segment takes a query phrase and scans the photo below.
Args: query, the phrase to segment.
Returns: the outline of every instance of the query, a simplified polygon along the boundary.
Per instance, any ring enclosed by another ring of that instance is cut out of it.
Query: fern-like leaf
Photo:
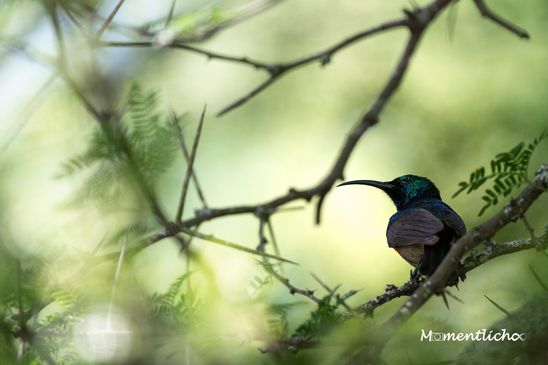
[[[491,181],[491,186],[485,190],[485,192],[481,198],[485,202],[479,212],[480,217],[489,207],[496,205],[499,201],[501,197],[506,197],[515,189],[516,189],[528,180],[528,172],[531,156],[542,140],[548,136],[548,132],[544,131],[541,135],[536,138],[530,143],[520,142],[508,151],[497,154],[494,159],[490,161],[490,174],[486,175],[486,167],[481,167],[473,171],[468,180],[459,182],[457,191],[453,194],[453,198],[465,191],[468,194],[477,190],[487,182]]]
[[[82,190],[84,197],[103,198],[108,201],[119,196],[128,180],[133,174],[128,174],[128,158],[132,160],[132,167],[136,168],[139,176],[148,185],[152,187],[159,176],[169,168],[175,158],[178,147],[178,138],[172,127],[168,113],[163,114],[158,111],[159,97],[157,92],[142,89],[138,84],[134,84],[130,89],[127,96],[125,113],[121,120],[110,120],[112,128],[97,128],[89,138],[84,151],[65,162],[62,167],[60,177],[70,176],[85,170],[92,170],[87,179]]]

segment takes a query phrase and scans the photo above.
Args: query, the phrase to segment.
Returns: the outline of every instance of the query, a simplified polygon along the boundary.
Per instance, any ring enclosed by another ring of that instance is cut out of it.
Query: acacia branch
[[[432,295],[441,293],[451,275],[455,272],[460,262],[461,257],[468,251],[490,238],[509,223],[519,220],[537,198],[542,195],[548,187],[548,164],[543,164],[536,173],[533,182],[527,185],[517,198],[513,199],[508,203],[496,214],[481,225],[468,232],[454,243],[449,252],[432,276],[423,281],[420,285],[394,315],[380,327],[374,339],[369,337],[367,343],[362,343],[358,351],[355,351],[345,363],[350,364],[360,364],[378,360],[380,354],[386,343],[400,326],[404,323],[430,299]],[[482,259],[470,259],[473,264],[468,267],[473,268],[480,262],[486,262],[488,256],[497,257],[501,254],[515,252],[515,243],[503,246],[504,248],[497,253],[486,254]],[[522,243],[524,247],[530,246],[530,242]]]
[[[377,361],[384,346],[401,325],[405,322],[417,311],[435,294],[442,293],[447,281],[457,268],[464,254],[484,241],[489,239],[509,223],[520,219],[536,199],[540,197],[548,187],[548,164],[543,164],[535,175],[533,182],[527,185],[517,198],[513,199],[508,203],[496,214],[481,225],[469,231],[454,243],[450,250],[432,276],[423,281],[408,299],[392,317],[380,326],[375,338],[368,338],[366,343],[361,343],[359,349],[345,359],[345,364],[359,364]]]
[[[205,56],[209,59],[213,59],[246,65],[264,71],[270,76],[249,92],[224,108],[218,113],[218,117],[246,103],[284,75],[291,71],[311,63],[319,62],[323,66],[329,63],[332,58],[336,53],[349,46],[359,41],[378,33],[397,28],[404,27],[410,27],[410,23],[408,18],[403,18],[386,22],[374,27],[360,32],[348,37],[321,51],[286,63],[266,63],[251,59],[247,57],[240,57],[232,56],[206,50],[192,46],[181,40],[176,40],[165,46],[168,48],[185,50],[194,53]],[[108,41],[100,42],[98,45],[102,47],[152,47],[157,45],[153,39],[145,41],[136,41],[120,42]]]
[[[544,252],[548,247],[548,227],[547,225],[544,234],[535,238],[520,239],[494,244],[489,241],[485,242],[485,246],[480,250],[470,252],[462,262],[462,270],[466,273],[480,266],[485,264],[498,257],[526,250],[534,249]],[[385,292],[354,308],[352,308],[347,317],[349,319],[357,315],[362,314],[368,317],[372,317],[376,309],[389,302],[400,297],[411,296],[422,283],[416,280],[411,280],[398,287],[391,284],[386,285]],[[267,346],[261,349],[261,352],[269,352],[292,351],[307,349],[315,346],[319,343],[317,338],[313,337],[301,338],[303,337],[292,337],[274,341]]]
[[[427,27],[444,8],[451,3],[451,0],[437,0],[424,8],[409,12],[405,21],[410,31],[410,36],[392,74],[371,107],[363,115],[347,136],[333,165],[326,176],[315,186],[303,190],[291,189],[284,195],[261,204],[239,206],[224,208],[215,208],[199,211],[194,217],[181,222],[180,227],[190,227],[220,217],[232,215],[249,213],[253,214],[259,210],[270,211],[290,202],[298,200],[310,201],[313,197],[319,197],[316,212],[316,223],[320,221],[321,206],[328,192],[339,179],[343,179],[343,172],[350,156],[361,137],[368,129],[376,124],[383,109],[399,87],[408,68],[412,56],[416,50],[423,33]],[[149,238],[149,242],[153,243],[169,236],[169,232],[161,232]],[[342,43],[336,49],[341,49]],[[176,228],[173,232],[178,232]]]

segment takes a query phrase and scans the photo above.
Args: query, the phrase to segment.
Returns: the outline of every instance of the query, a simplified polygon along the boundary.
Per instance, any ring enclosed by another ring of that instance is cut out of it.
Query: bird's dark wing
[[[459,238],[463,236],[466,232],[466,228],[464,223],[460,216],[450,208],[446,210],[445,209],[442,220],[444,224],[452,230],[453,230],[455,238]]]
[[[437,243],[439,238],[436,234],[444,228],[444,223],[434,215],[425,209],[419,208],[410,208],[398,212],[391,217],[387,230],[387,239],[389,247],[398,247],[416,244],[425,245],[433,245]]]

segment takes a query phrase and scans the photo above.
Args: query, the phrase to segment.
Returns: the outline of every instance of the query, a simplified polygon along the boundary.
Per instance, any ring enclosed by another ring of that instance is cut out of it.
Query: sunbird
[[[432,275],[449,251],[452,244],[466,233],[466,228],[462,219],[452,208],[442,201],[439,190],[432,181],[424,177],[413,175],[404,175],[387,182],[383,182],[371,180],[355,180],[345,182],[337,186],[354,185],[367,185],[381,189],[387,194],[396,206],[397,212],[389,218],[386,235],[388,246],[396,250],[399,255],[415,268],[411,275],[412,278]]]

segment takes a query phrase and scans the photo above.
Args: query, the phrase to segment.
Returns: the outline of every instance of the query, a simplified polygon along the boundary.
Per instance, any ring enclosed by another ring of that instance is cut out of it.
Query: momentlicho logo
[[[431,330],[427,332],[423,329],[421,329],[420,341],[439,342],[450,341],[493,341],[497,342],[504,341],[525,341],[526,338],[525,333],[509,332],[505,329],[499,330],[490,330],[482,329],[475,332],[435,332]]]

